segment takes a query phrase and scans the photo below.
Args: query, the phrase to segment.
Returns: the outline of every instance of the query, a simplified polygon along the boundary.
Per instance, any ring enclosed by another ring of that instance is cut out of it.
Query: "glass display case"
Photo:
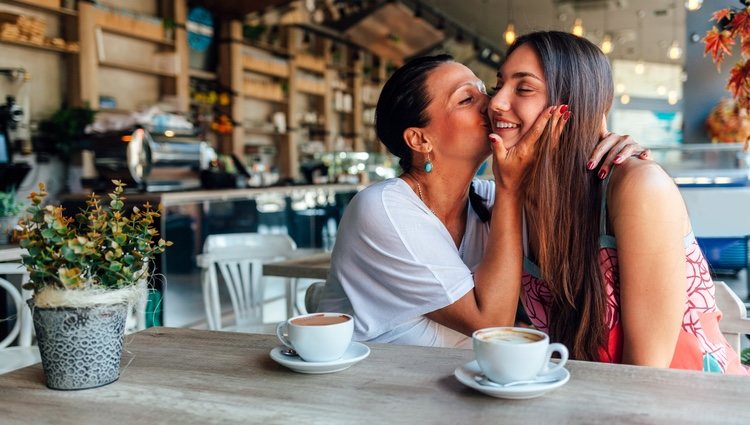
[[[748,186],[750,182],[750,153],[744,151],[741,143],[735,144],[693,144],[658,147],[651,148],[653,153],[652,157],[669,173],[680,187],[721,187]]]
[[[316,153],[308,160],[303,162],[301,166],[303,174],[309,183],[316,184],[334,183],[349,184],[367,184],[395,177],[400,171],[397,158],[389,154],[366,152],[353,152],[342,151],[338,152],[324,152]]]

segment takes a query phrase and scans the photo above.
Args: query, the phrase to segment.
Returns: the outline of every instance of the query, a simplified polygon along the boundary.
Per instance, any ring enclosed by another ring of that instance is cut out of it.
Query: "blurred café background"
[[[175,244],[158,262],[160,277],[149,298],[147,325],[206,326],[200,258],[210,235],[245,233],[289,235],[297,249],[330,251],[346,204],[364,185],[399,175],[398,165],[378,141],[374,128],[374,109],[383,83],[398,66],[417,55],[446,52],[471,68],[491,88],[508,44],[514,36],[543,28],[570,31],[594,41],[609,56],[614,71],[616,98],[607,122],[611,131],[629,135],[654,150],[654,156],[677,181],[690,211],[695,231],[715,271],[737,279],[736,291],[745,298],[750,201],[748,185],[748,155],[742,147],[750,131],[750,120],[735,109],[725,88],[735,56],[717,71],[702,42],[716,9],[742,6],[738,0],[340,0],[0,0],[0,190],[20,201],[40,182],[45,182],[51,194],[73,212],[91,191],[105,194],[114,178],[126,181],[132,202],[150,201],[161,208],[161,234]],[[284,304],[284,285],[266,285],[266,302]],[[283,307],[268,310],[263,321],[281,320]],[[302,294],[304,281],[293,289]]]

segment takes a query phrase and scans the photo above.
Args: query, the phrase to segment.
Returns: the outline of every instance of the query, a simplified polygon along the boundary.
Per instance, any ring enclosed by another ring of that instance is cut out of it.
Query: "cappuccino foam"
[[[343,323],[351,319],[347,316],[343,315],[333,316],[327,316],[320,314],[322,315],[316,315],[298,318],[291,321],[290,323],[297,326],[322,326]]]
[[[531,343],[540,341],[545,337],[532,333],[510,330],[499,330],[497,331],[483,333],[477,336],[483,341],[490,342],[499,342],[519,344],[526,343]]]

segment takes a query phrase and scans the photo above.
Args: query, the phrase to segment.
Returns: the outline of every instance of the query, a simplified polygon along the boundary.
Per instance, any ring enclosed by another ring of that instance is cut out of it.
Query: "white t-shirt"
[[[425,314],[447,306],[458,300],[474,287],[473,272],[481,261],[489,232],[489,223],[483,223],[469,204],[465,233],[459,249],[442,223],[401,178],[395,178],[371,185],[355,196],[349,204],[341,221],[333,253],[329,277],[317,311],[349,312],[355,319],[354,339],[362,341],[371,341],[424,346],[471,347],[471,338],[426,318]],[[494,182],[485,180],[473,180],[476,193],[485,199],[489,209],[494,202]]]

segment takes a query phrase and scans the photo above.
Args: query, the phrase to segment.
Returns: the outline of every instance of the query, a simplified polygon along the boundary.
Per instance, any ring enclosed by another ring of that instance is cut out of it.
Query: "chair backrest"
[[[715,298],[717,307],[722,313],[722,318],[719,324],[720,329],[722,333],[739,355],[741,347],[740,339],[743,334],[750,334],[750,319],[747,318],[747,310],[743,301],[722,281],[714,281],[715,287]]]
[[[271,259],[275,257],[282,257],[288,255],[289,252],[296,249],[296,244],[288,235],[282,234],[237,233],[231,234],[223,234],[209,235],[204,242],[203,250],[203,254],[221,254],[228,258],[232,253],[242,257],[251,258]]]
[[[209,284],[203,287],[210,291],[206,298],[209,327],[217,330],[220,325],[218,294],[218,269],[226,285],[234,311],[237,324],[262,323],[264,296],[263,273],[262,268],[264,262],[284,259],[292,254],[297,246],[288,235],[278,234],[236,233],[234,234],[209,235],[204,244],[204,249],[199,262],[206,271],[205,277]]]
[[[4,278],[0,278],[0,290],[4,290],[12,299],[15,306],[16,318],[15,323],[9,334],[5,338],[0,341],[0,349],[8,347],[18,337],[18,345],[26,347],[31,346],[31,319],[29,309],[24,305],[26,300],[31,296],[31,292],[26,290],[20,291],[14,285]],[[28,280],[28,274],[23,265],[16,263],[0,263],[0,275],[21,275],[22,284]]]

